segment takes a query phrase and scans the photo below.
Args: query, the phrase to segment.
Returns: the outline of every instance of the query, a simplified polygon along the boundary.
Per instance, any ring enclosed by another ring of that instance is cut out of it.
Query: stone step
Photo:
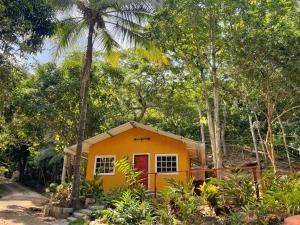
[[[90,206],[89,209],[93,211],[96,211],[105,209],[105,206],[103,205],[92,205],[94,206]]]
[[[93,213],[93,211],[89,209],[80,209],[79,212],[84,214],[87,215],[91,215],[89,214]]]
[[[77,218],[72,216],[71,216],[66,219],[70,222],[77,220]]]
[[[87,215],[86,214],[79,212],[74,212],[73,215],[74,217],[79,218],[83,218]]]

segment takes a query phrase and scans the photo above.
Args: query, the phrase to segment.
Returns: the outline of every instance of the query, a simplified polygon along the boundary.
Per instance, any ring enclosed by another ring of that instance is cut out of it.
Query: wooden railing
[[[216,175],[214,176],[217,177],[217,172],[234,171],[238,170],[242,171],[246,171],[250,172],[253,176],[255,187],[256,195],[258,199],[260,196],[260,191],[264,193],[265,189],[265,185],[263,179],[263,171],[256,165],[253,166],[240,166],[234,167],[214,168],[195,168],[190,170],[178,171],[175,173],[185,173],[187,178],[188,177],[194,177],[196,181],[197,180],[200,180],[204,181],[206,172],[211,172]],[[168,176],[168,174],[154,172],[152,173],[148,173],[149,176],[154,175],[154,193],[155,199],[157,196],[157,176],[160,175],[164,175]],[[222,178],[226,179],[226,176]],[[259,189],[260,186],[260,190]]]

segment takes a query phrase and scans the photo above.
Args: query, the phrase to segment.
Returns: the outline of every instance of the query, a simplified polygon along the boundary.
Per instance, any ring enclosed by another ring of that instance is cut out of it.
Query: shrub
[[[99,179],[99,176],[95,176],[94,179],[90,180],[84,180],[82,181],[80,190],[81,194],[87,197],[91,197],[97,199],[95,200],[99,200],[103,195],[103,180]]]
[[[193,185],[193,181],[194,180],[190,179],[186,182],[178,182],[173,179],[167,179],[167,182],[171,185],[165,189],[161,194],[161,202],[156,206],[158,216],[158,220],[163,224],[194,224],[195,219],[199,216],[200,210],[199,206],[202,201],[200,197],[195,194]]]
[[[53,184],[49,186],[48,191],[50,191],[51,197],[52,200],[56,201],[58,205],[65,207],[70,207],[71,201],[71,184],[65,183],[58,185]]]
[[[292,174],[285,176],[276,176],[271,173],[267,173],[265,176],[266,184],[266,191],[263,195],[262,204],[267,206],[268,208],[272,209],[272,212],[278,214],[285,214],[291,216],[300,213],[300,178],[299,174]]]
[[[146,223],[150,223],[153,219],[151,213],[151,207],[148,201],[140,201],[138,197],[132,191],[128,190],[124,192],[123,193],[120,199],[114,201],[114,209],[110,209],[104,210],[101,211],[104,217],[104,220],[110,224],[128,225]]]

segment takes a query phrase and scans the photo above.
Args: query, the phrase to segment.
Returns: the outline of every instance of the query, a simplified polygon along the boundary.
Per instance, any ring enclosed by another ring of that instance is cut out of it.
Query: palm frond
[[[104,28],[102,29],[97,31],[97,35],[96,37],[100,44],[103,51],[104,50],[108,55],[113,49],[117,49],[121,46],[118,43],[112,36],[106,28]]]
[[[130,0],[126,1],[119,1],[115,4],[114,4],[112,9],[111,10],[107,10],[107,14],[117,16],[125,20],[134,22],[139,23],[145,23],[147,19],[151,16],[154,10],[154,8],[151,3],[151,1],[143,1]]]
[[[54,8],[58,10],[65,10],[70,8],[73,7],[76,2],[76,0],[47,0],[48,3]]]
[[[134,45],[134,47],[144,45],[147,41],[144,37],[143,33],[139,31],[136,31],[132,29],[129,28],[131,27],[122,26],[118,24],[114,24],[116,25],[112,28],[112,31],[117,39],[121,41],[123,43],[127,43],[131,46]]]
[[[56,50],[55,57],[59,56],[62,52],[65,49],[75,43],[76,43],[81,33],[87,26],[87,22],[83,20],[79,21],[69,20],[57,24],[56,31],[55,39],[58,41]]]

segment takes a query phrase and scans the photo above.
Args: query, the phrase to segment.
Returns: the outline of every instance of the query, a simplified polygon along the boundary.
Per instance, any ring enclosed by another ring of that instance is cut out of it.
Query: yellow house
[[[88,139],[83,142],[83,153],[82,157],[87,160],[86,179],[93,179],[94,175],[99,174],[103,180],[103,187],[105,191],[124,184],[124,175],[115,169],[114,164],[117,161],[127,157],[132,161],[134,167],[141,172],[141,181],[149,191],[158,191],[163,189],[167,184],[165,178],[173,178],[177,180],[185,180],[190,173],[191,168],[196,166],[202,168],[205,164],[205,148],[204,144],[167,132],[159,130],[143,124],[131,121],[110,130],[104,133],[95,136]],[[65,155],[62,179],[64,183],[66,176],[70,176],[71,164],[72,159],[76,151],[76,144],[64,149]]]

